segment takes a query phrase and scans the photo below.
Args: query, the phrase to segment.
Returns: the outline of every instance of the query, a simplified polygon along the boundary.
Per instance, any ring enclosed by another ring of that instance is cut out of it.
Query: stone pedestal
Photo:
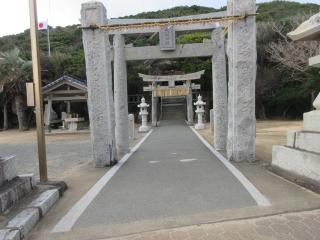
[[[305,132],[306,131],[313,131],[320,132],[320,110],[316,111],[312,111],[307,113],[304,113],[303,118],[304,119],[303,124]]]
[[[274,146],[273,148],[272,167],[280,174],[284,175],[285,177],[297,179],[298,182],[304,184],[314,186],[320,189],[320,109],[320,93],[319,95],[314,103],[315,110],[304,114],[304,126],[302,131],[291,131],[287,133],[287,146]]]

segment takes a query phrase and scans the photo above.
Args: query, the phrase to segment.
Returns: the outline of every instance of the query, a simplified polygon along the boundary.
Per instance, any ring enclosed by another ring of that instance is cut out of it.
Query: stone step
[[[295,132],[291,131],[287,133],[287,146],[304,150],[312,152],[320,153],[320,132],[315,132],[299,131]]]
[[[10,181],[16,177],[17,175],[15,164],[16,164],[15,157],[16,156],[1,157],[0,155],[0,186],[1,186],[5,183]]]
[[[272,157],[272,167],[277,170],[281,170],[284,171],[284,175],[291,175],[288,177],[293,177],[299,181],[305,183],[310,184],[317,187],[320,187],[320,154],[314,152],[306,151],[294,148],[284,146],[280,146],[276,145],[277,146],[273,146]]]
[[[35,179],[33,174],[27,174],[23,175],[20,175],[9,182],[7,182],[0,187],[0,213],[4,212],[8,209],[12,207],[20,200],[36,188],[36,184]]]

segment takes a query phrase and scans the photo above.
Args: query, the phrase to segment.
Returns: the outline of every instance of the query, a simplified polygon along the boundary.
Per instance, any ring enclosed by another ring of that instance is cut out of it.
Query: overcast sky
[[[121,16],[130,15],[146,11],[153,11],[170,8],[175,6],[188,5],[198,5],[218,8],[226,5],[227,0],[99,0],[104,3],[108,12],[108,17],[114,18]],[[79,23],[81,2],[86,2],[89,0],[38,0],[38,20],[41,21],[49,19],[49,25],[54,26],[65,26]],[[8,35],[22,32],[29,27],[29,15],[28,0],[0,0],[0,36]],[[301,0],[298,2],[311,2],[320,4],[320,0]],[[263,0],[257,0],[257,2],[264,2]]]

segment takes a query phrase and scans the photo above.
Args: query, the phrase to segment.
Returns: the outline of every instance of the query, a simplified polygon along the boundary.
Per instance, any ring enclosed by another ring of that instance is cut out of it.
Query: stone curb
[[[8,223],[5,229],[0,230],[0,240],[21,240],[25,238],[25,237],[33,228],[39,221],[60,198],[59,189],[51,189],[45,191],[38,196],[35,200],[31,202],[27,208],[18,214],[12,219]]]

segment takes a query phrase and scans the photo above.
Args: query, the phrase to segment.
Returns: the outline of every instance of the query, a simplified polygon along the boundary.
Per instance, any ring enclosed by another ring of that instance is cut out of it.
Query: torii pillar
[[[114,128],[115,122],[114,117],[114,110],[112,84],[112,70],[111,65],[112,57],[110,44],[108,34],[100,29],[94,28],[90,29],[90,26],[97,26],[106,24],[107,19],[106,14],[106,10],[102,3],[98,2],[90,2],[82,4],[81,17],[81,26],[84,27],[83,32],[83,41],[86,65],[86,72],[88,84],[88,103],[90,123],[91,136],[95,166],[100,167],[109,166],[115,164],[115,135]]]
[[[213,140],[214,146],[216,150],[220,150],[222,151],[226,150],[227,141],[228,125],[228,95],[227,88],[226,65],[225,38],[223,28],[218,28],[213,31],[212,35],[213,49],[214,49],[212,61],[212,77],[213,99],[213,110],[214,118],[213,125],[214,123]]]
[[[154,96],[154,91],[152,91],[152,116],[151,114],[152,118],[152,126],[155,127],[158,125],[158,107],[159,97]],[[153,83],[152,86],[154,88],[156,87],[156,83]]]
[[[251,15],[233,22],[228,29],[228,51],[227,49],[229,63],[228,110],[228,132],[227,153],[228,159],[238,162],[245,161],[255,161],[255,132],[256,128],[255,107],[255,92],[256,70],[256,61],[257,57],[256,44],[256,19],[254,15],[256,12],[256,0],[228,0],[227,12],[229,16],[234,16]]]
[[[115,112],[115,119],[116,123],[115,128],[116,146],[117,152],[117,158],[119,159],[129,151],[129,133],[128,110],[128,106],[127,81],[127,72],[125,54],[125,40],[123,35],[117,34],[113,37],[114,55],[114,90]]]

